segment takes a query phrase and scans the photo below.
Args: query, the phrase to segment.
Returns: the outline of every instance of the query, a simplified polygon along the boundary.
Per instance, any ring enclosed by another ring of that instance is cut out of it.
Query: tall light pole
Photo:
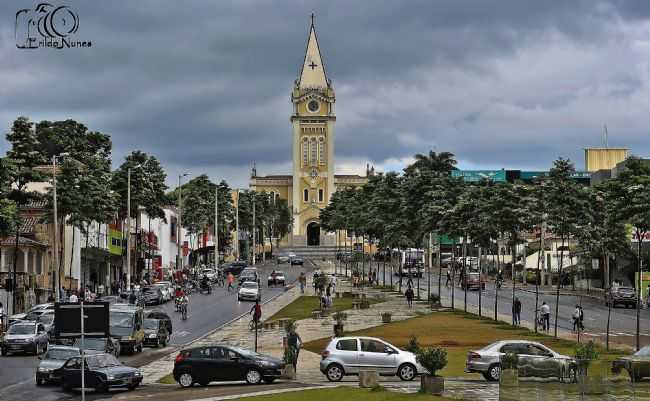
[[[62,158],[69,155],[67,152],[52,156],[53,170],[53,215],[54,241],[53,262],[54,266],[53,273],[53,283],[56,303],[60,301],[60,286],[59,282],[60,278],[59,262],[58,257],[59,248],[58,231],[58,221],[57,198],[57,189],[56,168],[57,158]]]
[[[182,270],[182,259],[183,261],[182,250],[181,238],[182,228],[182,191],[181,182],[182,178],[188,176],[190,173],[184,173],[179,175],[178,194],[178,199],[177,222],[177,255],[176,266],[177,270]]]
[[[236,189],[236,220],[236,239],[235,244],[236,250],[237,260],[240,260],[240,256],[239,237],[239,198],[240,192],[239,194],[239,189]]]
[[[218,195],[219,193],[218,188],[218,184],[215,190],[215,223],[214,232],[215,254],[215,266],[218,270],[219,264],[219,252],[218,245],[219,247],[218,225]]]
[[[253,199],[252,198],[253,204],[253,229],[252,227],[253,234],[252,239],[253,237],[252,258],[252,264],[255,265],[256,263],[256,225],[255,198],[255,193],[252,193]]]

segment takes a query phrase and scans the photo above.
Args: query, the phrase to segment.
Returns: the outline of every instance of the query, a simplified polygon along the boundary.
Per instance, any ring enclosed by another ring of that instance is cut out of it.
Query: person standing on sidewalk
[[[233,291],[234,289],[234,285],[233,287],[234,280],[234,276],[231,271],[230,273],[229,271],[227,278],[228,283],[227,292],[230,292],[232,288]]]
[[[520,325],[520,318],[522,306],[521,302],[518,297],[515,297],[512,308],[512,311],[513,325]]]
[[[446,270],[446,278],[445,287],[447,287],[448,288],[451,282],[453,284],[451,276],[450,268],[448,267]]]
[[[407,301],[408,308],[412,308],[413,300],[414,296],[414,292],[410,284],[405,292],[405,296]]]
[[[550,308],[548,304],[544,301],[541,307],[540,308],[540,312],[542,320],[542,326],[543,330],[548,332],[550,328]]]

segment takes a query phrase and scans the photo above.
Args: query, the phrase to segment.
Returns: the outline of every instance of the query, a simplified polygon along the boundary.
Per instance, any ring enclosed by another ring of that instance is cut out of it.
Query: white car
[[[46,310],[54,310],[54,303],[45,303],[36,305],[31,308],[25,313],[16,314],[9,316],[8,323],[9,321],[9,325],[24,320],[35,321],[40,314],[45,313]]]
[[[170,282],[166,281],[160,281],[156,283],[155,282],[154,286],[160,288],[161,292],[163,296],[163,300],[164,302],[169,301],[171,300],[173,295],[172,292],[172,286]]]
[[[208,280],[212,282],[216,280],[217,276],[217,275],[216,271],[210,268],[205,268],[207,269],[203,269],[200,276],[201,279],[204,275],[207,276]]]
[[[286,285],[286,279],[285,274],[281,271],[275,270],[268,276],[267,280],[268,286],[281,285],[283,286]]]
[[[238,295],[238,300],[241,301],[245,300],[250,301],[261,301],[261,292],[258,283],[250,281],[246,281],[241,284],[239,288]]]

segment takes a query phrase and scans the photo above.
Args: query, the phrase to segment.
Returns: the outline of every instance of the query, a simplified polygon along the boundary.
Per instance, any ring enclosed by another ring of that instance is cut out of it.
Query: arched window
[[[303,162],[303,166],[307,166],[309,162],[308,158],[309,156],[309,142],[308,138],[304,138],[303,140],[302,153]]]
[[[327,164],[326,163],[326,156],[324,143],[324,139],[325,138],[321,137],[319,139],[319,160],[321,165]]]
[[[324,193],[323,189],[319,189],[318,192],[318,200],[320,203],[324,202]]]
[[[304,202],[308,202],[309,200],[309,191],[308,189],[304,189],[303,194],[303,200]]]
[[[312,165],[316,165],[317,163],[317,142],[315,137],[311,139],[311,163]]]

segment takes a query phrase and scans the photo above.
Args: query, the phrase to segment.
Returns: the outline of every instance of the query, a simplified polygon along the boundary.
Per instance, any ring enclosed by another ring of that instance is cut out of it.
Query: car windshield
[[[152,330],[158,329],[158,321],[154,319],[145,319],[144,322],[144,328],[147,329],[154,329]]]
[[[253,358],[262,355],[253,351],[246,349],[238,347],[230,347],[231,350],[245,357]]]
[[[132,327],[133,323],[133,314],[127,312],[123,312],[111,311],[110,314],[110,327],[119,327],[128,328]]]
[[[106,348],[106,339],[100,338],[84,338],[84,349],[91,350],[95,350],[104,351]],[[75,338],[74,347],[81,348],[81,340]]]
[[[244,288],[253,289],[257,289],[257,284],[253,282],[246,282],[242,284],[243,289]]]
[[[634,356],[649,357],[650,357],[650,346],[647,346],[642,348],[634,354]]]
[[[46,324],[50,324],[53,322],[54,318],[54,314],[44,314],[39,317],[39,322]]]
[[[69,349],[50,349],[46,354],[44,359],[57,360],[66,360],[72,357],[80,355],[77,350]]]
[[[42,314],[42,310],[37,310],[39,311],[34,311],[29,313],[26,315],[25,316],[23,320],[33,321],[37,320],[40,315]]]
[[[18,335],[33,334],[35,333],[35,325],[27,324],[15,324],[10,327],[8,331],[8,334],[14,334]]]
[[[98,355],[86,358],[86,362],[90,368],[103,368],[115,366],[121,366],[120,362],[111,354],[101,354],[103,355]]]

